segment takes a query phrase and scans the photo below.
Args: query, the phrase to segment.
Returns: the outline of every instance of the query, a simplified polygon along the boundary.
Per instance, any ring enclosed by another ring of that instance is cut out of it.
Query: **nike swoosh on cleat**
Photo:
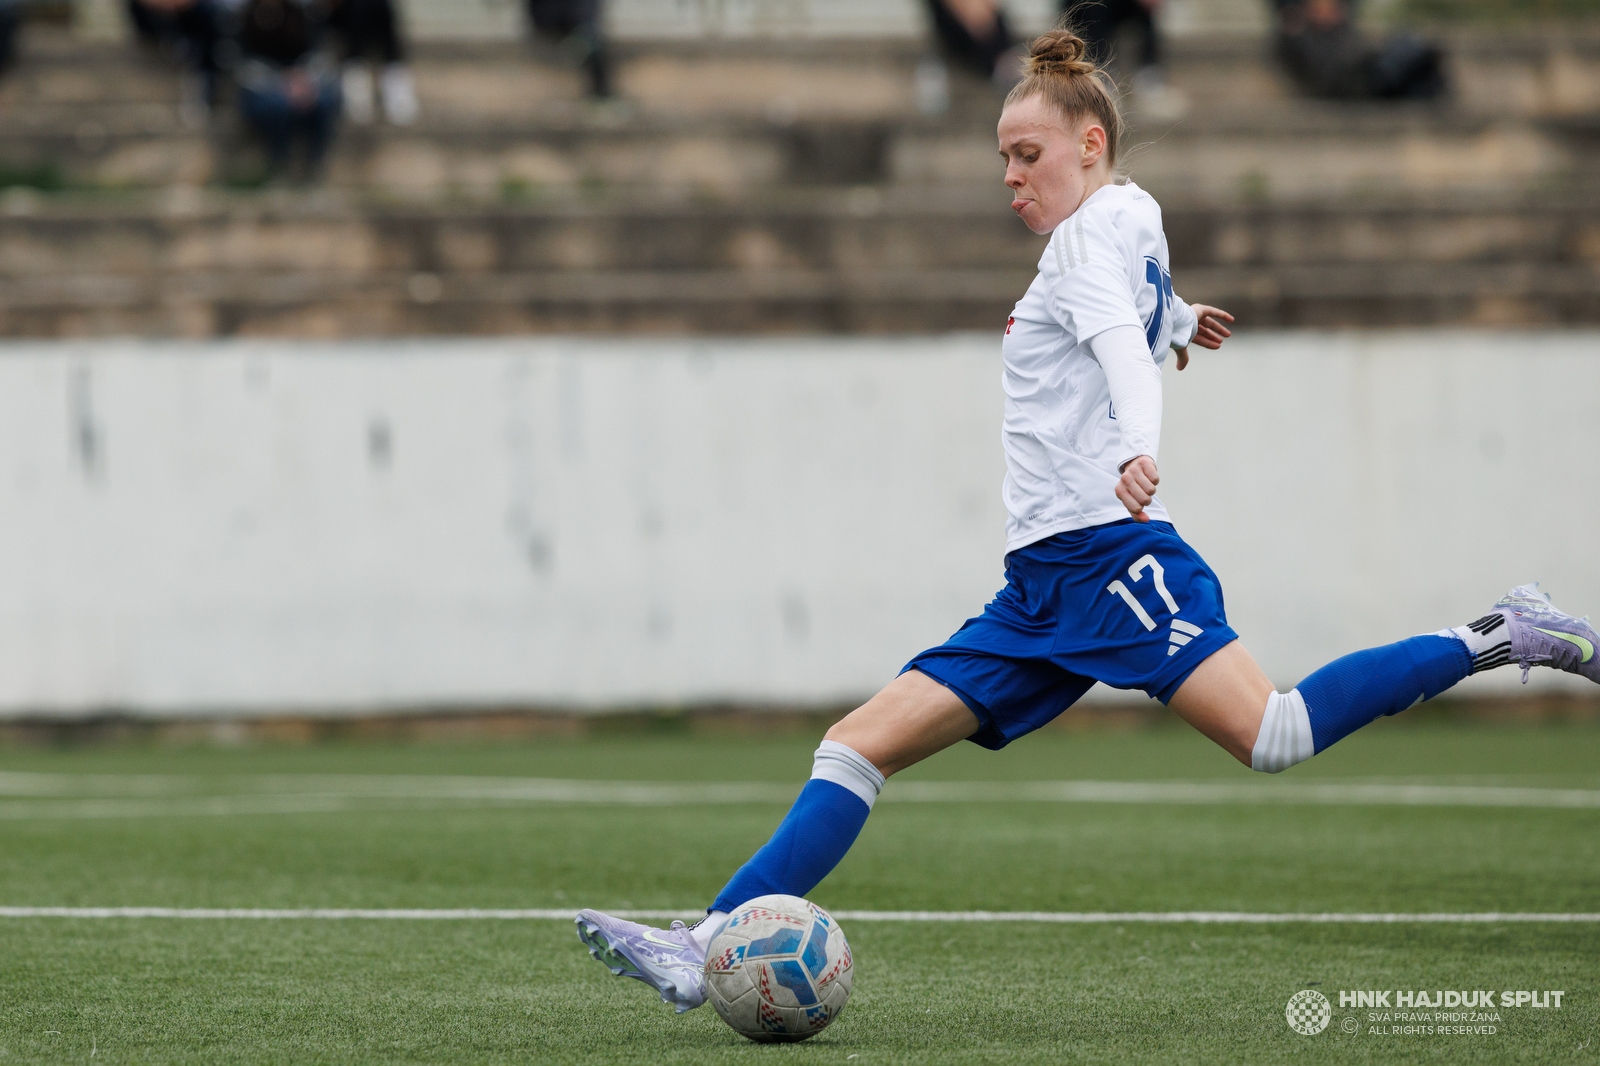
[[[1539,627],[1534,627],[1538,631],[1570,642],[1577,646],[1582,653],[1580,663],[1588,663],[1594,655],[1594,645],[1586,639],[1568,634],[1550,630]]]
[[[683,949],[684,945],[675,940],[661,938],[655,934],[654,930],[648,930],[643,934],[643,938],[650,942],[679,950]]]

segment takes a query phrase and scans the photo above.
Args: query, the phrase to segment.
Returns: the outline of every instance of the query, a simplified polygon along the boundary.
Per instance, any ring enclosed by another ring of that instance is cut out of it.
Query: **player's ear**
[[[1085,167],[1092,167],[1104,156],[1108,141],[1106,130],[1098,122],[1090,121],[1085,123],[1080,138],[1080,150],[1082,162]]]

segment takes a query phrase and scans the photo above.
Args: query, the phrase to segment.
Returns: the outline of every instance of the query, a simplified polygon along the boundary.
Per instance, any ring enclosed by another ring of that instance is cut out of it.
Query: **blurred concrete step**
[[[1348,198],[1356,203],[1447,194],[1521,197],[1529,193],[1575,189],[1600,170],[1600,143],[1572,121],[1510,122],[1418,108],[1373,109],[1297,104],[1261,111],[1247,122],[1226,114],[1183,122],[1166,130],[1133,129],[1119,167],[1165,204],[1295,202]],[[983,184],[997,179],[992,134],[906,129],[894,137],[888,169],[892,181],[908,184]]]
[[[646,114],[670,116],[882,117],[916,113],[914,70],[927,50],[915,41],[755,42],[674,42],[614,48],[618,93]],[[509,42],[427,42],[413,47],[410,64],[425,113],[456,122],[494,121],[575,107],[586,89],[578,68],[550,50]],[[110,107],[149,102],[177,103],[180,71],[175,62],[131,44],[91,44],[31,32],[22,37],[21,60],[0,85],[0,114],[8,120],[28,111],[49,106]],[[959,104],[970,98],[994,107],[999,95],[963,78],[953,84]]]
[[[432,120],[404,130],[383,127],[351,128],[342,133],[332,157],[328,185],[414,200],[465,198],[490,201],[547,190],[631,187],[733,191],[753,186],[882,183],[890,178],[890,130],[875,123],[768,123],[751,120],[672,121],[612,118],[599,111],[574,120],[472,128]],[[259,174],[259,151],[227,128],[220,137],[182,128],[173,116],[161,130],[130,108],[122,121],[85,119],[72,126],[62,122],[28,130],[0,127],[0,167],[55,166],[68,186],[89,188],[155,188],[248,179]]]
[[[422,334],[486,334],[568,332],[765,333],[782,332],[933,332],[973,328],[998,328],[1033,275],[1030,271],[813,272],[809,271],[608,272],[508,273],[471,277],[419,273],[170,274],[153,277],[82,275],[0,280],[0,336],[47,336],[126,334],[189,336],[266,335],[316,337]]]
[[[999,197],[906,200],[866,191],[825,196],[793,196],[770,202],[646,205],[617,199],[539,208],[425,210],[353,204],[325,195],[320,205],[283,198],[220,198],[194,205],[77,204],[39,197],[0,199],[0,274],[21,277],[93,273],[140,275],[172,271],[427,271],[466,275],[524,271],[1016,269],[1033,266],[1043,242],[1024,228]]]
[[[414,201],[469,200],[488,202],[551,191],[632,188],[703,190],[722,197],[758,187],[848,185],[999,188],[1003,175],[990,131],[956,129],[929,120],[772,122],[758,119],[667,120],[600,111],[570,117],[473,127],[431,120],[409,129],[374,127],[346,129],[332,160],[329,185]],[[1580,123],[1506,123],[1455,115],[1434,121],[1416,113],[1326,112],[1312,109],[1301,126],[1275,120],[1264,132],[1180,126],[1158,139],[1136,134],[1122,165],[1137,181],[1166,202],[1250,203],[1347,197],[1363,200],[1445,193],[1515,196],[1575,187],[1600,170],[1600,140]],[[55,166],[69,186],[109,188],[197,185],[255,174],[243,136],[209,137],[149,108],[128,107],[116,118],[0,126],[0,167]]]
[[[1473,198],[1414,203],[1327,203],[1234,208],[1185,205],[1163,211],[1164,224],[1175,269],[1194,267],[1356,265],[1362,264],[1427,265],[1442,268],[1488,263],[1600,264],[1600,197],[1593,187],[1589,196],[1481,200]]]
[[[176,103],[180,89],[176,68],[162,56],[149,54],[136,45],[87,44],[45,27],[30,26],[18,35],[18,60],[0,83],[0,121],[9,121],[20,114],[41,106],[146,103]]]
[[[915,112],[914,69],[933,49],[916,38],[816,40],[770,36],[739,40],[628,40],[614,47],[621,93],[652,113],[756,115],[777,112],[803,117],[908,115]],[[1600,109],[1600,28],[1567,27],[1559,30],[1464,31],[1443,36],[1453,87],[1452,109],[1495,118],[1570,116]],[[451,116],[509,112],[580,97],[581,83],[575,71],[551,52],[520,41],[429,41],[415,43],[412,61],[425,107]],[[177,78],[171,64],[130,44],[89,42],[34,26],[22,37],[22,61],[0,87],[0,111],[17,104],[175,101]],[[1278,68],[1269,37],[1230,35],[1175,38],[1168,43],[1167,60],[1170,82],[1190,97],[1199,113],[1271,104],[1299,95]],[[957,79],[958,97],[997,105],[993,92],[973,94],[965,79]]]
[[[1181,292],[1185,299],[1224,307],[1237,316],[1243,327],[1324,327],[1357,328],[1437,326],[1489,327],[1534,325],[1569,326],[1600,322],[1600,262],[1569,264],[1514,262],[1459,265],[1421,264],[1334,264],[1264,268],[1201,268],[1182,272]]]
[[[171,271],[424,271],[472,276],[521,271],[1014,270],[1032,268],[1044,244],[1015,219],[1001,193],[858,189],[758,197],[721,203],[602,197],[539,206],[422,208],[367,203],[328,193],[304,200],[287,195],[166,197],[100,201],[12,193],[0,199],[0,276],[37,277],[85,273],[138,275]],[[1600,200],[1547,197],[1515,201],[1464,199],[1454,202],[1237,206],[1180,205],[1163,212],[1174,268],[1341,264],[1600,263]]]
[[[925,332],[999,329],[1034,272],[1025,270],[510,272],[472,276],[416,272],[220,272],[125,275],[86,274],[0,279],[0,336],[56,336],[123,334],[186,336],[270,335],[306,337],[571,332],[767,333],[778,332]],[[1266,268],[1217,267],[1180,271],[1177,281],[1184,298],[1221,305],[1240,317],[1241,328],[1472,325],[1556,325],[1600,322],[1600,264],[1511,263],[1445,267],[1433,264],[1330,265]]]
[[[1482,29],[1428,34],[1443,46],[1451,91],[1450,108],[1460,112],[1499,119],[1571,116],[1600,110],[1600,26],[1583,27]],[[1258,106],[1300,95],[1277,65],[1270,37],[1231,36],[1178,39],[1171,42],[1167,60],[1170,83],[1189,96],[1197,113]]]

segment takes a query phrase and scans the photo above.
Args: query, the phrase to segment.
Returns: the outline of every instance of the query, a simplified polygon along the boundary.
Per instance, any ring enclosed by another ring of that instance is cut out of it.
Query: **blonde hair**
[[[1022,79],[1007,94],[1005,107],[1038,94],[1055,106],[1070,123],[1087,116],[1093,116],[1105,130],[1107,138],[1106,160],[1115,169],[1123,127],[1115,86],[1109,74],[1086,56],[1086,43],[1071,30],[1063,28],[1046,32],[1030,42]]]

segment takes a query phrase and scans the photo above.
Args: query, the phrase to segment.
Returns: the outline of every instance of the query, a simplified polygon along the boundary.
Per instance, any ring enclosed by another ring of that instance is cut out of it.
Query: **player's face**
[[[1085,197],[1092,168],[1103,152],[1104,131],[1091,118],[1069,124],[1056,107],[1037,94],[1011,104],[1003,111],[998,126],[999,151],[1006,164],[1005,182],[1013,195],[1012,208],[1032,231],[1041,235],[1050,233],[1075,210]],[[1096,150],[1096,133],[1102,149]]]

